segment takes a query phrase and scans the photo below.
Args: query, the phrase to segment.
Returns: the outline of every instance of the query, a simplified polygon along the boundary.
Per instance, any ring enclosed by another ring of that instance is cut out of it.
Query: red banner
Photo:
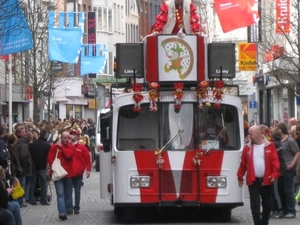
[[[33,86],[25,86],[23,92],[23,98],[27,100],[33,99]]]
[[[277,34],[281,34],[290,33],[291,26],[290,21],[290,0],[276,0],[276,21],[275,19],[276,25],[276,32]]]
[[[272,61],[283,56],[285,51],[285,48],[280,46],[276,44],[272,46],[271,47],[266,53],[265,56],[265,62]]]
[[[215,9],[218,16],[224,33],[240,28],[249,26],[255,23],[259,20],[258,4],[258,0],[215,0]]]
[[[5,61],[9,61],[9,55],[2,55],[1,57],[0,55],[0,59],[4,60]],[[17,56],[17,54],[15,53],[11,55],[13,56],[13,58]]]

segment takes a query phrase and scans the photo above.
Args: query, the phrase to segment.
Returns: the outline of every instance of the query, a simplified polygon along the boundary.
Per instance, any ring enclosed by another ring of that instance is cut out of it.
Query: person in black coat
[[[0,182],[0,225],[15,225],[15,222],[13,214],[7,209],[8,207],[8,199],[7,192],[4,187],[1,181]]]
[[[10,194],[13,190],[12,188],[6,189],[5,181],[2,179],[5,179],[5,172],[2,166],[0,166],[0,225],[16,225],[13,213],[9,210],[8,211],[9,196],[9,192]]]
[[[39,175],[41,191],[40,194],[40,203],[43,205],[49,205],[49,203],[47,199],[47,157],[51,144],[47,142],[46,136],[47,132],[44,128],[43,130],[40,131],[40,135],[38,139],[39,140],[34,141],[29,147],[29,149],[32,159],[34,165],[35,171],[30,178],[29,203],[36,206],[37,202],[35,200],[34,195],[36,184],[37,178]]]
[[[4,138],[6,134],[6,131],[4,127],[2,126],[0,126],[0,164],[5,170],[8,166],[8,164],[9,154],[7,150]]]
[[[27,201],[28,199],[29,181],[29,177],[31,176],[34,169],[33,164],[32,166],[31,154],[30,156],[28,141],[26,137],[26,130],[24,126],[20,125],[19,124],[16,128],[15,133],[18,139],[16,144],[14,147],[14,154],[18,159],[22,168],[22,172],[21,175],[16,174],[19,181],[25,192],[25,196],[19,198],[18,201],[20,205],[21,209],[23,207],[27,207],[27,205],[25,202],[25,197]]]
[[[283,209],[282,204],[282,195],[283,195],[282,191],[278,182],[278,180],[277,179],[274,183],[273,187],[272,206],[272,217],[277,219],[280,218],[284,217]],[[283,152],[281,140],[282,133],[280,129],[281,128],[275,127],[271,129],[271,139],[275,146],[277,150],[278,156],[280,163],[280,176],[284,176],[285,175],[286,167],[285,161],[283,157]]]

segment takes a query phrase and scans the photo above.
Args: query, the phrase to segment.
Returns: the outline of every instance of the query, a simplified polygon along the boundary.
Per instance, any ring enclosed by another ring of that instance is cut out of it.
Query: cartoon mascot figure
[[[209,81],[201,81],[199,85],[198,86],[198,91],[197,91],[199,107],[201,108],[205,107],[203,106],[203,102],[207,102],[206,104],[207,105],[208,105],[208,101],[207,101],[208,97],[208,91],[210,83]]]
[[[224,94],[224,85],[225,85],[224,81],[220,80],[215,82],[215,86],[213,90],[214,102],[215,100],[214,107],[216,108],[220,108],[220,102],[222,101]]]
[[[135,104],[134,105],[133,111],[136,112],[140,112],[142,109],[140,105],[142,100],[144,99],[143,95],[141,94],[142,86],[143,85],[138,84],[134,84],[133,83],[132,88],[134,92],[132,98]]]
[[[150,111],[157,111],[158,107],[157,108],[157,103],[159,98],[159,94],[158,89],[160,86],[159,84],[155,82],[151,82],[149,85],[150,90],[149,93],[150,109]]]
[[[174,83],[174,85],[175,91],[173,93],[175,102],[174,107],[176,109],[180,109],[181,107],[181,102],[184,94],[183,90],[184,84],[183,82],[176,82],[178,83]]]

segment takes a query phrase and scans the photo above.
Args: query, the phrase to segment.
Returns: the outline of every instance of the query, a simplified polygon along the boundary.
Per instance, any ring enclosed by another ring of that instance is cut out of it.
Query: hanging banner
[[[4,55],[16,53],[33,48],[33,42],[31,30],[29,29],[28,22],[19,5],[19,0],[6,0],[1,2],[0,13],[0,29],[1,33],[0,38],[0,55]]]
[[[103,73],[106,64],[107,58],[107,47],[106,45],[94,44],[90,44],[82,46],[81,51],[81,76],[82,76],[89,73]]]
[[[74,25],[75,17],[74,18],[75,12],[67,12],[69,13],[61,12],[59,14],[59,22],[57,27],[54,19],[55,19],[55,12],[49,12],[49,44],[48,42],[49,59],[53,61],[58,61],[68,63],[76,64],[78,60],[80,52],[82,40],[83,33],[84,13],[80,11],[78,14],[79,20],[79,24],[76,28]],[[68,21],[68,26],[65,26],[65,21]],[[68,18],[65,18],[67,14]]]
[[[238,43],[238,61],[239,71],[256,71],[257,69],[257,44],[253,43]]]
[[[96,12],[88,12],[88,44],[96,44]],[[89,78],[96,78],[96,73],[90,73],[88,74]]]
[[[276,26],[276,33],[279,34],[283,34],[290,33],[291,28],[290,17],[290,0],[276,0],[276,16],[275,20]]]
[[[33,86],[25,86],[23,90],[23,98],[27,100],[29,100],[33,99]]]
[[[269,50],[265,53],[265,62],[267,62],[272,61],[281,57],[284,56],[285,52],[285,48],[277,44],[275,44],[271,46]]]
[[[224,33],[240,28],[249,26],[257,22],[258,22],[259,18],[258,5],[258,0],[215,0],[215,9],[218,16]]]

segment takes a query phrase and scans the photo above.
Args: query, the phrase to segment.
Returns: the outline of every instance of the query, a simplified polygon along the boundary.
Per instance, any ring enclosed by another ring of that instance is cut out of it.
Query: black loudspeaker
[[[236,65],[235,48],[235,44],[233,43],[212,43],[208,44],[208,78],[220,78],[221,74],[221,67],[222,69],[222,78],[231,78],[229,79],[235,78],[236,74]]]
[[[144,76],[144,60],[143,43],[117,43],[116,46],[116,72],[115,77],[118,78],[127,78],[134,77],[134,70],[136,78],[143,78]]]

